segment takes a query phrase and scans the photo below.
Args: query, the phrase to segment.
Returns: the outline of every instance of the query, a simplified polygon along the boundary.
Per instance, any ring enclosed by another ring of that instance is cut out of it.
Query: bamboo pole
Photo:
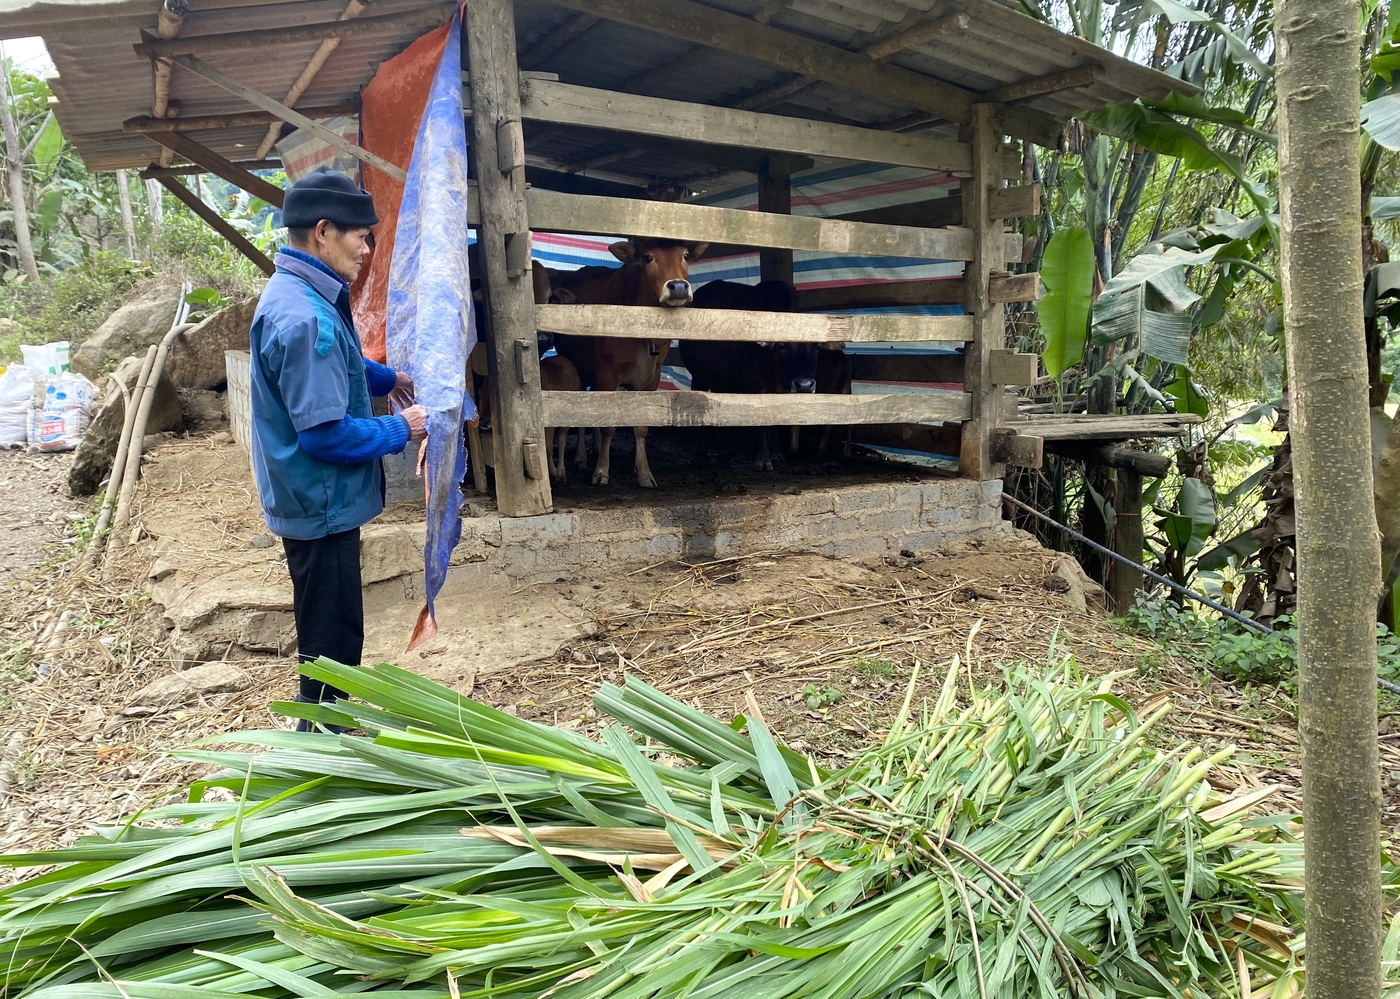
[[[152,107],[152,116],[158,119],[173,118],[178,112],[178,106],[173,107],[169,97],[173,63],[168,59],[156,59],[154,66],[154,87]],[[161,39],[169,40],[177,37],[188,10],[188,0],[165,0],[158,13],[157,34]],[[160,152],[159,164],[167,168],[173,160],[173,152],[167,148]]]
[[[116,499],[125,475],[128,462],[129,448],[139,408],[144,397],[146,386],[159,348],[154,344],[149,347],[138,377],[131,391],[127,391],[124,383],[117,382],[125,397],[123,427],[106,486],[102,503],[89,547],[83,561],[84,568],[94,562],[105,541],[104,533],[111,523]]]
[[[148,375],[143,383],[142,394],[129,440],[127,458],[108,545],[108,552],[118,550],[126,545],[123,533],[128,524],[139,475],[145,431],[148,424],[159,380],[163,373],[164,364],[175,337],[197,325],[183,322],[172,327],[158,346]]]
[[[323,39],[304,69],[283,97],[283,104],[290,107],[300,98],[341,42],[340,37]],[[277,140],[283,123],[278,121],[270,124],[267,132],[257,149],[255,158],[261,159],[267,155]],[[350,0],[338,19],[342,21],[358,18],[365,8],[365,0]]]
[[[120,209],[126,243],[128,258],[132,259],[136,258],[136,249],[137,239],[136,235],[130,195],[128,187],[126,170],[116,170],[116,180],[118,192]]]

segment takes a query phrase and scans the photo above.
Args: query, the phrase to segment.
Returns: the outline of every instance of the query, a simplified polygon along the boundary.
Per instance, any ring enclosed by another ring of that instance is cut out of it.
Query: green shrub
[[[1212,673],[1234,683],[1267,683],[1295,687],[1297,676],[1297,651],[1296,630],[1288,617],[1276,618],[1274,634],[1263,633],[1230,620],[1207,615],[1192,608],[1182,608],[1165,598],[1143,595],[1124,618],[1132,631],[1161,644],[1174,655],[1196,661]],[[1379,622],[1377,626],[1378,675],[1383,679],[1400,683],[1400,639]]]
[[[67,339],[75,345],[81,342],[117,308],[137,285],[153,276],[154,272],[149,265],[129,260],[114,252],[96,253],[77,266],[42,278],[37,283],[23,282],[0,285],[0,317],[14,320],[18,328],[0,335],[0,363],[19,360],[19,343],[43,343]]]

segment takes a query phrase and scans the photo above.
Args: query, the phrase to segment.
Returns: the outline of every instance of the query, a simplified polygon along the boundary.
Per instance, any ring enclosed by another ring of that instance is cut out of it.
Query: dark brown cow
[[[700,256],[707,244],[648,238],[635,238],[613,244],[609,249],[624,265],[620,268],[588,267],[575,271],[550,271],[548,276],[555,295],[561,302],[652,307],[682,307],[692,300],[692,288],[688,277],[690,260]],[[594,391],[655,391],[659,385],[662,361],[670,343],[666,341],[617,337],[555,336],[555,350],[575,364],[583,386]],[[610,450],[615,428],[602,428],[598,443],[598,456],[591,480],[596,485],[608,484],[610,473]],[[657,483],[648,465],[645,446],[647,427],[636,427],[635,468],[639,487],[654,488]],[[586,465],[584,434],[579,432],[578,463]]]
[[[815,343],[763,343],[743,341],[682,341],[679,346],[683,360],[692,377],[692,390],[726,393],[759,394],[811,393],[815,391],[818,347]],[[764,281],[754,286],[726,281],[714,281],[704,285],[695,293],[693,307],[792,313],[794,306],[793,288],[784,281]],[[760,427],[757,465],[760,470],[772,471],[774,466],[769,447],[769,427]]]

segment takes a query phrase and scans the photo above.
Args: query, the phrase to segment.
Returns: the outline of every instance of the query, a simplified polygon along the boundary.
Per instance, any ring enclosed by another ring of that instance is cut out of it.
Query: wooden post
[[[973,153],[972,176],[962,183],[963,224],[971,227],[974,238],[974,255],[965,268],[966,309],[973,320],[974,340],[967,345],[963,388],[969,397],[972,418],[963,426],[959,471],[965,477],[982,480],[1001,478],[1005,468],[992,460],[991,439],[1001,417],[1002,389],[991,381],[992,352],[1005,346],[1004,306],[991,301],[991,271],[1002,269],[1005,255],[1001,221],[990,218],[989,203],[992,189],[1001,187],[999,123],[991,105],[981,104],[974,106],[970,140]]]
[[[791,214],[791,176],[783,163],[769,155],[760,164],[757,181],[759,211],[776,214]],[[759,252],[761,281],[780,280],[792,286],[794,279],[793,251],[789,249],[771,248],[761,248]]]
[[[493,350],[488,352],[498,510],[506,516],[529,516],[553,510],[549,476],[531,477],[527,468],[527,446],[545,439],[536,343],[535,306],[531,276],[523,157],[514,154],[521,119],[514,12],[511,0],[476,0],[465,19],[466,44],[472,84],[472,121],[481,213],[479,240]]]
[[[1142,509],[1142,474],[1121,466],[1115,472],[1117,480],[1115,506],[1116,514],[1111,548],[1118,554],[1140,563],[1144,547],[1144,536],[1141,513]],[[1142,584],[1142,574],[1114,561],[1109,571],[1109,593],[1113,609],[1120,616],[1126,614],[1136,599],[1137,592]]]

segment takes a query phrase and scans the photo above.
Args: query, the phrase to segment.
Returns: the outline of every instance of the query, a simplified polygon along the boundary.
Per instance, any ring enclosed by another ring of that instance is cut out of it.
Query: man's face
[[[365,260],[371,250],[370,229],[366,227],[341,229],[328,221],[322,219],[313,231],[312,240],[318,257],[348,283],[353,283],[358,276]]]

